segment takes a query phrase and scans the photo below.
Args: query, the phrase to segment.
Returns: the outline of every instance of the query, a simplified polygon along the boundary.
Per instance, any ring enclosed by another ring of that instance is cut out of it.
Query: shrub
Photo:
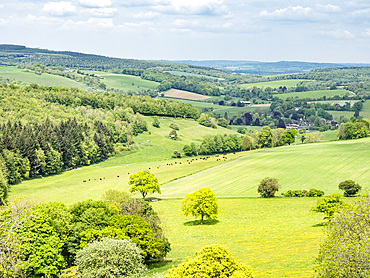
[[[285,193],[281,195],[284,195],[286,197],[302,197],[306,196],[306,192],[308,191],[302,190],[289,190]]]
[[[358,184],[357,184],[352,180],[347,180],[345,181],[340,183],[338,187],[340,188],[338,189],[344,190],[344,196],[347,197],[355,196],[361,189],[362,187]]]
[[[310,197],[320,197],[325,195],[324,191],[319,190],[314,188],[311,188],[307,193],[307,195],[305,196]]]
[[[179,130],[179,126],[175,123],[171,123],[169,126],[170,128],[175,130]]]
[[[172,129],[169,134],[169,138],[173,140],[177,140],[178,138],[178,136],[176,130]]]
[[[279,183],[278,184],[278,179],[274,178],[266,177],[260,183],[258,187],[258,192],[260,193],[261,197],[266,198],[274,197],[276,191],[278,191],[281,187]]]
[[[251,267],[237,262],[228,251],[225,247],[218,245],[211,245],[213,246],[204,247],[200,252],[196,252],[194,258],[188,258],[176,268],[172,268],[163,278],[191,278],[195,277],[200,278],[232,277],[236,278],[239,277],[250,278],[254,277],[252,271]]]
[[[323,218],[331,220],[335,212],[341,207],[345,205],[345,203],[342,196],[338,194],[333,194],[326,197],[323,197],[317,200],[317,205],[313,207],[312,206],[311,211],[320,213],[325,213],[326,217]]]
[[[76,257],[76,264],[78,267],[78,272],[84,277],[106,278],[121,277],[142,277],[146,269],[143,263],[143,257],[139,248],[128,240],[120,240],[107,238],[100,241],[94,242],[88,245],[83,249],[78,251]]]

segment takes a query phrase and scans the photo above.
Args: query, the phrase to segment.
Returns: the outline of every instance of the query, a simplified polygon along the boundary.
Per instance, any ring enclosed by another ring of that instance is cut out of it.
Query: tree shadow
[[[313,227],[323,227],[328,225],[328,222],[322,222],[320,223],[318,223],[311,226]]]
[[[215,225],[220,222],[219,221],[215,219],[208,219],[203,221],[203,225],[207,226],[210,225]],[[184,223],[184,226],[196,226],[201,225],[201,221],[199,220],[195,220],[193,221],[189,221]]]
[[[147,267],[148,269],[148,270],[160,268],[170,268],[176,260],[176,259],[167,258],[162,260],[149,263]]]

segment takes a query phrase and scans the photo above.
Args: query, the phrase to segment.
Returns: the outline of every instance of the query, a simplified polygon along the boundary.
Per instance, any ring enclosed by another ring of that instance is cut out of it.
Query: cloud
[[[156,12],[148,11],[150,12],[143,12],[136,14],[133,15],[134,18],[145,19],[151,19],[156,18],[160,16],[160,14]]]
[[[72,2],[68,2],[62,1],[60,2],[49,2],[45,3],[42,9],[42,11],[43,11],[55,16],[62,16],[71,14],[75,12],[76,11],[76,7],[74,6]]]
[[[370,37],[370,28],[369,28],[365,29],[365,31],[361,34],[365,37]]]
[[[4,8],[4,7],[1,3],[0,5],[0,9]]]
[[[154,7],[157,11],[164,13],[173,14],[184,14],[205,15],[224,15],[228,13],[227,7],[222,0],[169,0],[165,1],[157,0],[158,5]]]
[[[108,7],[112,5],[112,0],[79,0],[80,4],[83,6],[88,7],[92,7],[99,8]]]
[[[268,10],[262,10],[264,11],[260,12],[260,16],[267,19],[276,20],[280,20],[295,21],[304,20],[312,16],[313,11],[312,8],[308,7],[297,6],[293,7],[290,6],[290,7],[278,9],[271,12],[266,11]]]
[[[366,9],[363,9],[357,10],[352,13],[353,16],[358,17],[364,17],[369,18],[370,16],[370,8]]]
[[[68,30],[71,29],[90,28],[114,28],[115,26],[112,18],[89,18],[88,20],[84,21],[77,21],[69,20],[62,25],[62,29]]]
[[[112,17],[117,11],[117,9],[115,8],[90,8],[92,9],[88,9],[88,12],[94,16],[97,17]]]
[[[341,11],[342,10],[340,6],[329,4],[325,5],[321,4],[317,4],[316,7],[318,11],[328,13],[336,13]]]
[[[341,30],[337,29],[339,30],[325,31],[320,31],[319,33],[324,36],[328,38],[339,39],[351,39],[355,37],[352,33],[347,30]]]

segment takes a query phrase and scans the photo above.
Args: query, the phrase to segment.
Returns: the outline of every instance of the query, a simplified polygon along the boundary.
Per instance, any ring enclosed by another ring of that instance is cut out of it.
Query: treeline
[[[183,152],[185,156],[205,155],[218,154],[223,154],[232,152],[257,149],[262,148],[269,148],[293,144],[298,136],[302,143],[309,143],[321,141],[320,135],[308,133],[303,129],[298,135],[296,130],[292,129],[287,130],[280,128],[272,129],[266,125],[260,131],[249,129],[244,129],[239,131],[242,135],[224,135],[206,136],[198,146],[194,143],[184,145]]]

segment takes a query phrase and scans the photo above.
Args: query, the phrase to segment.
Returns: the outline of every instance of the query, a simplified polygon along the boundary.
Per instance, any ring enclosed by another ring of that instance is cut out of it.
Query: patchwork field
[[[181,90],[173,89],[167,90],[169,91],[164,92],[164,96],[170,98],[174,98],[190,100],[205,100],[209,98],[208,96],[202,95]]]

